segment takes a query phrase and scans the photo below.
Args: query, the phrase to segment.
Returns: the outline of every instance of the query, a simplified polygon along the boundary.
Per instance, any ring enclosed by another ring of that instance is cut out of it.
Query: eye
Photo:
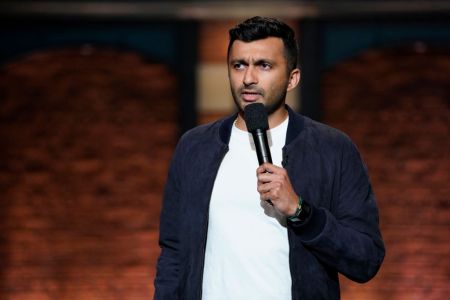
[[[233,69],[237,70],[241,70],[245,68],[245,65],[241,63],[234,63],[233,65]]]
[[[272,68],[271,64],[267,63],[268,62],[264,62],[260,64],[260,67],[264,70],[270,70]]]

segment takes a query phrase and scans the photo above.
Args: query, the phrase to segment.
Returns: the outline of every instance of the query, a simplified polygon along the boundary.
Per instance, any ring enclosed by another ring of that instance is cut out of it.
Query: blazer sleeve
[[[180,298],[179,292],[180,276],[180,246],[181,242],[180,239],[179,216],[180,210],[179,199],[180,191],[179,176],[181,147],[179,142],[176,149],[170,165],[167,180],[164,191],[163,201],[160,219],[160,228],[159,243],[161,251],[157,264],[156,276],[154,282],[155,291],[154,300],[175,300]]]
[[[322,207],[312,206],[309,218],[304,223],[297,225],[291,225],[291,227],[304,245],[323,263],[343,274],[350,279],[361,283],[370,280],[378,271],[384,258],[385,250],[379,227],[379,218],[377,205],[368,176],[367,169],[355,145],[349,139],[345,139],[341,149],[338,175],[335,181],[338,185],[333,201],[332,209],[327,209]]]

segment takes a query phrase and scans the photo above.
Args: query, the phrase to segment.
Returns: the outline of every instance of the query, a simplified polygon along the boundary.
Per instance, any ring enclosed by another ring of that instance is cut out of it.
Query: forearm
[[[384,246],[378,228],[377,222],[369,223],[365,220],[356,218],[339,220],[326,209],[311,206],[311,214],[305,222],[296,224],[292,223],[289,224],[302,244],[314,254],[318,260],[355,281],[360,282],[365,282],[371,279],[377,272],[384,258]]]
[[[176,179],[178,173],[176,169],[176,155],[174,158],[169,169],[168,177],[164,192],[163,203],[160,218],[159,243],[161,249],[161,253],[157,263],[156,275],[154,283],[155,291],[154,300],[174,300],[179,299],[180,263],[180,250],[181,246],[180,235],[179,215],[180,211],[179,198],[179,186]]]
[[[174,300],[178,299],[178,292],[180,272],[180,261],[179,246],[178,230],[175,222],[173,222],[174,218],[169,215],[166,208],[163,208],[163,211],[161,215],[160,236],[159,243],[161,249],[161,253],[157,265],[157,270],[154,283],[155,289],[155,293],[154,300],[160,300],[166,299]]]

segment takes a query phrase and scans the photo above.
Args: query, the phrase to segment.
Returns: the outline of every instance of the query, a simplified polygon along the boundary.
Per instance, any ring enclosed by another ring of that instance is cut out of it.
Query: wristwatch
[[[287,217],[287,220],[294,223],[300,223],[306,220],[308,217],[310,213],[310,208],[308,204],[303,201],[302,197],[299,196],[298,203],[296,210],[294,214],[294,215]]]

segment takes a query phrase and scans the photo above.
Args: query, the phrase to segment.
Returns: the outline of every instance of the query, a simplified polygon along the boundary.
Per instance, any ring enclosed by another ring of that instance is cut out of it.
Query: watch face
[[[299,215],[298,210],[295,215],[288,217],[287,218],[289,221],[294,222],[301,222],[300,213]]]
[[[301,221],[301,219],[297,217],[291,217],[287,218],[290,219],[288,220],[294,223],[302,222]]]
[[[308,219],[310,212],[310,208],[307,204],[303,205],[303,200],[301,204],[300,202],[299,204],[294,215],[286,218],[291,222],[296,223],[300,223]]]

